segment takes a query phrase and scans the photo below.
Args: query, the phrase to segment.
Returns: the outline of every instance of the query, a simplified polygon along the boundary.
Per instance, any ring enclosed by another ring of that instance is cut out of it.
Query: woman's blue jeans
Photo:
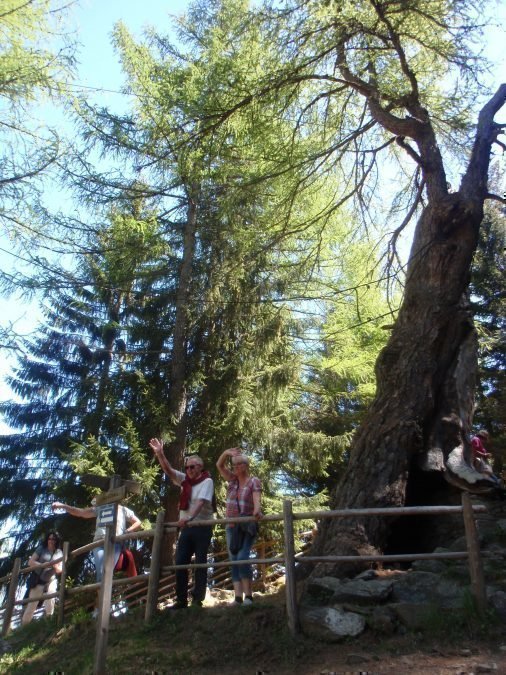
[[[227,526],[226,531],[226,538],[229,557],[230,561],[243,560],[248,560],[250,557],[251,548],[256,537],[253,536],[247,533],[244,534],[243,542],[240,550],[235,554],[230,553],[230,541],[232,530],[232,528]],[[238,582],[244,579],[252,579],[253,574],[251,565],[242,565],[238,566],[234,565],[232,568],[232,582]]]

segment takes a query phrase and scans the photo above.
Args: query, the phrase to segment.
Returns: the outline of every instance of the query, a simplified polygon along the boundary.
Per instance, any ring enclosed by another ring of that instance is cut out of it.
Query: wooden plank
[[[62,571],[60,577],[59,595],[58,614],[57,623],[58,627],[62,627],[64,622],[64,612],[65,590],[66,581],[67,573],[67,566],[69,550],[69,542],[65,541],[63,544],[63,552]]]
[[[82,482],[93,487],[97,487],[103,490],[108,490],[110,483],[110,478],[93,474],[84,473],[80,476],[81,482]]]
[[[146,601],[145,618],[146,623],[151,621],[156,611],[158,599],[161,554],[164,529],[164,511],[159,511],[157,515],[155,530],[155,535],[153,540],[149,578],[149,583]]]
[[[295,567],[295,551],[293,531],[293,519],[292,502],[289,500],[284,500],[283,504],[284,524],[284,546],[285,568],[285,588],[288,625],[290,632],[293,636],[300,632],[297,603],[296,590]]]
[[[106,525],[105,532],[105,538],[102,582],[100,587],[95,650],[94,675],[106,675],[106,662],[108,638],[111,605],[114,562],[115,536],[116,532],[117,512],[118,508],[115,503],[113,522]],[[118,475],[111,478],[110,491],[119,486],[120,479]]]
[[[396,517],[402,515],[418,515],[455,514],[462,513],[462,506],[415,506],[413,507],[386,507],[355,509],[347,509],[323,511],[311,512],[300,512],[293,514],[294,520],[303,520],[342,517],[350,518],[360,516],[375,516],[375,515]],[[486,507],[483,505],[474,505],[472,508],[473,512],[486,512]],[[280,520],[279,516],[270,517],[266,515],[265,520]],[[218,524],[221,521],[215,520]]]
[[[122,484],[126,489],[127,492],[133,494],[140,494],[142,486],[140,482],[138,481],[131,480],[127,479],[122,480]]]
[[[9,586],[7,601],[4,611],[2,632],[2,636],[5,637],[10,631],[12,615],[16,597],[16,593],[18,582],[19,573],[21,566],[21,558],[15,558]]]
[[[112,503],[119,502],[125,498],[127,492],[126,487],[123,485],[116,488],[111,489],[106,492],[95,496],[96,505],[99,506]]]

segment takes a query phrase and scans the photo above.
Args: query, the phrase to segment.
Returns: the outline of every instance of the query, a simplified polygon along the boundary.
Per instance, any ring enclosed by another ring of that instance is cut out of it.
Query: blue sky
[[[121,19],[135,35],[140,36],[144,27],[153,26],[160,32],[169,32],[171,24],[170,15],[181,15],[190,4],[188,0],[81,0],[70,9],[71,23],[81,44],[78,57],[79,65],[77,83],[89,88],[89,99],[115,108],[122,100],[121,96],[112,92],[120,90],[122,83],[122,76],[118,61],[111,44],[110,37],[114,24]],[[506,40],[506,2],[498,2],[495,17],[497,26],[488,30],[486,44],[488,58],[493,59],[494,65],[490,80],[494,87],[506,80],[506,51],[504,47]],[[3,325],[14,321],[18,332],[30,332],[38,315],[36,306],[24,304],[17,299],[0,299],[0,320]],[[0,399],[10,397],[9,390],[1,383],[8,370],[10,360],[4,356],[0,361]],[[0,264],[6,266],[12,264],[12,259],[3,255],[0,250]],[[6,432],[6,428],[0,420],[0,433]],[[0,249],[7,245],[0,236]],[[504,110],[501,117],[506,117]],[[108,91],[94,91],[103,89]]]
[[[156,27],[160,32],[169,31],[171,21],[169,15],[181,15],[189,4],[187,0],[81,0],[78,8],[73,13],[73,21],[79,36],[79,41],[82,45],[80,52],[79,82],[89,86],[117,90],[122,81],[119,65],[110,42],[110,38],[113,27],[117,21],[122,20],[135,35],[139,36],[143,29],[150,26]]]
[[[190,0],[81,0],[70,9],[69,20],[72,31],[79,42],[77,83],[89,88],[89,99],[114,108],[121,104],[122,96],[111,92],[119,91],[123,81],[120,66],[111,44],[111,33],[116,22],[122,20],[134,35],[139,36],[146,27],[153,26],[160,32],[169,32],[172,21],[170,16],[183,14]],[[32,330],[39,316],[37,304],[21,302],[19,298],[0,298],[0,321],[3,325],[14,324],[17,332],[21,334],[27,334]],[[13,360],[4,349],[0,364],[0,400],[11,397],[10,389],[2,382]],[[0,263],[5,270],[16,265],[16,261],[10,255],[3,253],[1,249],[10,249],[8,242],[0,233]],[[0,419],[0,433],[5,433],[9,430]],[[54,115],[50,106],[42,108],[49,115]],[[95,90],[107,90],[102,92]]]

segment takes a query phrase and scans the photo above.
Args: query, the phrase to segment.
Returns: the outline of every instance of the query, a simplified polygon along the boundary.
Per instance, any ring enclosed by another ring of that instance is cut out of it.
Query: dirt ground
[[[242,675],[410,675],[474,675],[480,673],[506,674],[506,636],[503,644],[487,646],[478,645],[447,648],[434,645],[425,650],[410,645],[411,638],[393,640],[389,637],[386,643],[357,640],[353,645],[328,645],[322,644],[318,652],[313,654],[301,654],[297,666],[281,670],[279,664],[263,667],[254,663],[239,670],[229,671]]]
[[[246,651],[250,657],[232,667],[227,663],[219,675],[299,675],[425,675],[475,675],[482,673],[506,674],[506,627],[496,623],[488,624],[487,635],[473,640],[462,635],[459,639],[449,634],[439,636],[408,632],[403,635],[394,635],[383,638],[368,632],[348,642],[331,644],[313,641],[309,644],[302,638],[296,648],[296,666],[291,652],[290,665],[283,666],[278,657],[275,661],[270,661],[268,653],[264,661],[258,654],[258,644],[251,643]],[[280,593],[269,598],[270,602],[281,605],[285,597]],[[201,671],[190,675],[215,675],[210,671]],[[247,644],[248,637],[245,631],[244,639]]]
[[[506,673],[506,648],[484,649],[480,648],[442,649],[434,648],[429,652],[424,652],[417,650],[403,650],[396,654],[376,653],[370,650],[362,651],[355,648],[347,649],[344,655],[338,647],[334,649],[326,648],[321,656],[323,665],[318,667],[310,666],[306,669],[296,670],[301,675],[310,675],[317,674],[326,675],[348,673],[401,675],[410,673],[418,675],[425,673],[432,675],[470,675],[474,673]]]

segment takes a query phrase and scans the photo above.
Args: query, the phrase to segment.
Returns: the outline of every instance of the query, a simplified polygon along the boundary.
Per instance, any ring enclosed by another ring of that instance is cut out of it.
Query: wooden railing
[[[58,598],[58,624],[63,625],[65,616],[80,607],[91,611],[95,604],[95,593],[100,589],[100,583],[91,583],[70,587],[66,584],[67,570],[70,559],[87,554],[95,548],[104,547],[104,539],[100,539],[71,551],[67,541],[63,546],[62,568],[59,590],[52,594],[46,593],[34,600],[15,598],[22,586],[22,577],[29,574],[33,568],[27,567],[21,568],[21,559],[15,559],[12,572],[0,579],[0,584],[9,584],[9,589],[4,607],[0,608],[0,617],[2,621],[2,635],[6,635],[10,629],[11,623],[19,623],[24,607],[30,602],[39,602],[53,597]],[[148,620],[152,617],[157,606],[162,606],[175,597],[175,565],[161,567],[158,560],[159,573],[158,592],[148,601],[148,586],[154,582],[153,576],[150,572],[133,577],[120,577],[113,580],[114,593],[112,600],[112,606],[132,607],[136,605],[148,605]],[[274,571],[283,557],[276,556],[275,540],[260,540],[252,548],[252,553],[255,557],[250,561],[258,568],[259,577],[255,584],[257,588],[282,575],[282,571]],[[227,550],[211,552],[207,566],[214,570],[208,584],[213,588],[233,588]],[[163,523],[163,513],[160,513],[161,528],[157,538],[156,528],[122,535],[115,538],[117,542],[147,539],[153,539],[153,551],[164,535],[175,528],[175,523]],[[54,560],[37,566],[39,570],[50,567],[59,560]],[[223,520],[212,520],[212,524],[217,525],[231,521]],[[87,594],[93,596],[86,602],[82,603],[81,598]],[[16,607],[19,611],[17,616],[13,615]],[[263,561],[271,558],[272,564]],[[195,568],[195,565],[181,567]],[[151,568],[154,559],[152,555]]]
[[[113,581],[114,588],[128,587],[127,594],[123,593],[123,598],[128,597],[135,603],[145,602],[145,621],[151,620],[159,603],[173,595],[174,583],[172,573],[178,569],[213,568],[217,586],[225,582],[226,576],[221,576],[221,570],[233,566],[251,564],[262,567],[266,576],[268,567],[276,566],[284,569],[287,613],[289,629],[294,634],[299,631],[295,574],[296,559],[294,533],[294,521],[315,519],[382,516],[391,517],[418,515],[439,515],[462,514],[466,536],[467,550],[459,552],[353,556],[318,556],[304,555],[303,560],[305,564],[331,563],[355,561],[384,563],[413,561],[423,559],[468,559],[471,583],[471,591],[479,611],[484,611],[486,604],[485,587],[474,513],[487,511],[483,505],[472,506],[468,493],[462,493],[462,506],[443,506],[355,509],[293,513],[291,501],[285,499],[283,513],[265,516],[263,521],[283,521],[284,549],[281,555],[277,555],[266,543],[257,545],[257,558],[246,561],[225,561],[225,553],[214,554],[212,561],[200,564],[160,566],[161,547],[164,533],[175,528],[175,523],[164,524],[162,511],[158,514],[155,529],[115,537],[116,542],[134,539],[153,539],[150,573]],[[97,590],[101,584],[93,584],[65,589],[66,570],[68,558],[83,554],[98,546],[103,546],[104,539],[68,552],[68,542],[63,547],[63,567],[60,589],[57,593],[43,595],[40,599],[59,597],[58,623],[63,623],[65,615],[70,608],[69,599],[78,594]],[[30,568],[21,569],[21,560],[16,558],[11,574],[1,579],[0,582],[10,582],[7,601],[4,611],[2,635],[8,634],[10,627],[14,605],[25,605],[29,599],[16,600],[19,576],[29,572]],[[189,523],[188,526],[207,524],[214,525],[256,520],[251,517],[222,519]],[[41,567],[49,567],[50,562]]]

